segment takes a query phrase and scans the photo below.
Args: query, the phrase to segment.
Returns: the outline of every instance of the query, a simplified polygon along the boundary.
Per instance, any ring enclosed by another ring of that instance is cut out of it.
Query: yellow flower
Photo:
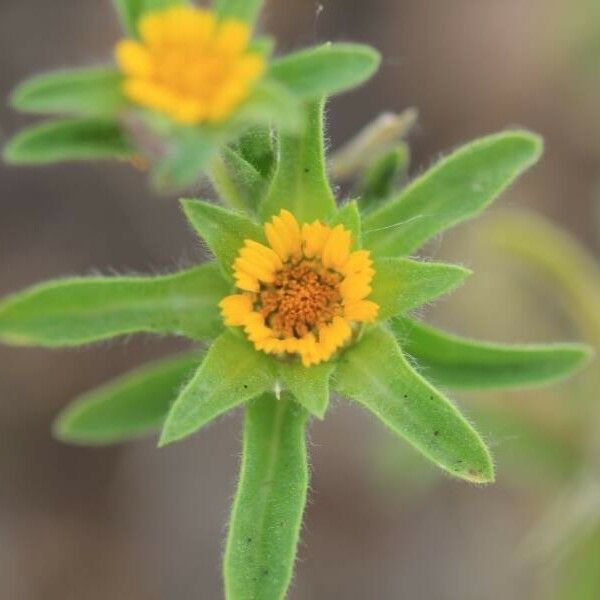
[[[340,224],[332,228],[317,221],[301,226],[290,212],[283,210],[263,227],[270,247],[252,240],[246,240],[233,265],[235,282],[240,293],[228,296],[221,301],[220,306],[226,325],[243,327],[247,337],[257,349],[269,354],[286,355],[299,355],[304,366],[314,365],[328,360],[352,338],[354,323],[374,321],[380,306],[366,299],[371,292],[371,282],[375,273],[369,251],[351,251],[352,234]]]
[[[141,41],[121,40],[116,47],[117,62],[125,76],[124,91],[127,97],[136,104],[164,113],[179,123],[196,124],[204,122],[218,122],[227,118],[247,97],[253,85],[264,71],[265,65],[263,55],[247,51],[251,32],[247,24],[236,20],[218,21],[211,12],[191,6],[180,6],[152,12],[141,19],[139,26]]]

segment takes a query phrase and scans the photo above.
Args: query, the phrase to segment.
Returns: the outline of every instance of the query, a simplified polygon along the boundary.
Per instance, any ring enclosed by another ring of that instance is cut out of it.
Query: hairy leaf
[[[214,342],[197,372],[181,392],[171,409],[164,425],[159,446],[164,446],[190,436],[202,427],[220,415],[274,387],[275,380],[273,371],[272,360],[266,354],[256,351],[250,343],[236,332],[226,331]]]
[[[330,393],[329,382],[335,366],[332,361],[307,368],[298,363],[279,363],[278,368],[278,376],[283,389],[289,391],[300,404],[319,419],[323,419],[328,408]]]
[[[223,269],[227,273],[231,274],[233,263],[246,239],[252,239],[260,242],[264,242],[264,234],[262,228],[247,217],[210,203],[196,200],[181,200],[187,218],[200,237],[204,240],[221,264]]]
[[[260,208],[261,217],[266,221],[282,209],[287,209],[301,222],[310,222],[316,219],[327,219],[335,213],[335,200],[327,178],[324,154],[323,125],[323,102],[315,102],[308,107],[308,119],[305,131],[299,136],[281,135],[279,141],[279,163],[270,189]]]
[[[370,331],[354,346],[345,352],[340,360],[335,378],[337,390],[340,394],[356,401],[380,419],[393,431],[405,439],[431,461],[454,476],[477,483],[486,483],[494,480],[493,466],[490,455],[482,439],[451,403],[416,372],[410,366],[393,336],[385,330],[379,328]]]
[[[121,90],[122,75],[115,69],[110,67],[97,67],[60,71],[38,75],[17,86],[11,97],[11,103],[14,108],[24,112],[39,113],[73,114],[87,116],[112,116],[127,104]]]
[[[308,469],[306,452],[305,431],[307,413],[286,394],[279,400],[269,393],[247,405],[240,480],[233,507],[224,559],[225,596],[229,600],[284,600],[291,579],[308,487]]]
[[[360,248],[362,244],[361,219],[357,201],[352,201],[343,205],[339,210],[332,222],[333,225],[341,224],[352,233],[353,241],[353,246]]]
[[[479,213],[498,196],[525,170],[537,161],[542,151],[542,142],[539,137],[524,131],[508,131],[479,139],[461,148],[442,160],[407,187],[394,199],[369,215],[364,222],[365,244],[379,256],[402,255],[410,254],[435,235]]]
[[[566,377],[582,366],[590,358],[590,348],[580,344],[513,345],[486,343],[461,338],[408,319],[393,322],[392,327],[406,353],[415,358],[425,377],[437,384],[455,388],[500,388],[523,387],[547,383]]]
[[[375,274],[372,285],[373,290],[369,298],[380,306],[378,318],[384,320],[416,308],[437,298],[442,295],[450,292],[460,285],[471,273],[468,269],[455,265],[430,262],[422,262],[405,258],[381,258],[374,261]]]
[[[251,214],[255,212],[267,185],[267,181],[255,167],[238,153],[227,147],[222,152],[220,157],[213,163],[212,172],[212,181],[220,196],[228,205],[235,209],[242,210]]]
[[[202,266],[172,275],[157,277],[101,277],[58,280],[36,286],[6,299],[0,305],[0,342],[16,345],[34,345],[50,347],[79,345],[127,334],[142,332],[177,334],[197,339],[210,339],[216,336],[223,327],[217,304],[229,291],[229,286],[213,262]]]
[[[126,159],[134,156],[135,150],[118,122],[112,120],[90,118],[87,119],[51,121],[25,129],[10,140],[4,150],[4,159],[10,164],[44,164],[65,161],[103,159]]]
[[[287,87],[298,97],[308,100],[314,100],[342,92],[362,84],[375,73],[380,63],[380,56],[378,52],[369,46],[349,43],[327,43],[320,46],[306,49],[283,57],[273,62],[268,75]]]
[[[249,163],[265,178],[270,177],[275,159],[274,152],[272,131],[270,127],[264,125],[250,128],[239,138],[235,145],[236,149],[242,157]]]
[[[86,445],[102,445],[118,443],[150,433],[158,429],[163,423],[170,406],[177,396],[180,389],[194,372],[201,360],[199,353],[189,353],[146,365],[106,384],[100,388],[84,395],[60,413],[54,424],[54,435],[63,442]]]

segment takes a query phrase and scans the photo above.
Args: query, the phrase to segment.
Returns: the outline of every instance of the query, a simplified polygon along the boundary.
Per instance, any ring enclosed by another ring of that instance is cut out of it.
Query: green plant
[[[210,346],[138,370],[78,400],[58,417],[53,431],[63,441],[84,444],[117,443],[160,429],[160,446],[184,439],[225,412],[244,405],[245,419],[241,473],[231,518],[224,562],[225,596],[231,600],[276,600],[285,596],[291,578],[308,485],[305,433],[311,417],[325,418],[331,391],[357,402],[444,471],[464,480],[482,484],[494,481],[493,462],[484,441],[448,398],[428,381],[429,374],[446,387],[512,387],[543,383],[571,373],[589,357],[588,348],[578,344],[508,347],[463,340],[419,323],[411,312],[460,285],[470,273],[466,268],[409,258],[431,238],[482,211],[541,155],[542,140],[527,131],[507,131],[479,139],[450,154],[398,193],[393,186],[394,175],[406,165],[407,155],[395,151],[370,168],[359,200],[338,204],[329,182],[324,149],[323,98],[361,82],[375,70],[377,53],[365,47],[329,45],[275,61],[267,72],[288,95],[290,104],[281,110],[281,96],[264,97],[259,119],[226,121],[227,135],[216,135],[206,153],[207,122],[177,125],[173,154],[159,162],[159,173],[167,166],[178,186],[191,182],[203,168],[214,183],[223,206],[200,200],[182,200],[184,215],[215,256],[205,264],[167,276],[72,279],[45,283],[5,299],[0,305],[0,340],[13,345],[74,346],[139,332],[178,335]],[[92,157],[113,135],[122,142],[124,129],[110,108],[111,136],[98,135],[98,119],[55,124],[19,135],[8,145],[7,157],[16,162]],[[88,97],[93,87],[70,75],[32,81],[14,95],[16,106],[38,110],[73,110],[79,89],[82,106],[112,105],[105,98],[122,98],[118,72],[104,73],[93,100]],[[215,13],[252,21],[261,3],[219,0]],[[117,2],[134,36],[141,6],[156,15],[156,8],[181,2]],[[292,128],[285,119],[296,111],[299,116]],[[144,119],[157,123],[157,116],[144,111]],[[129,144],[126,155],[140,151]]]

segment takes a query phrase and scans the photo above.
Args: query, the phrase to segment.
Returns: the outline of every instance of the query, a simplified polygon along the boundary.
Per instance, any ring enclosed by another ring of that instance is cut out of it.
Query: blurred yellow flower
[[[290,212],[283,210],[264,226],[269,246],[247,239],[233,266],[236,285],[240,292],[222,299],[220,305],[226,325],[243,327],[248,338],[258,350],[271,354],[298,354],[303,365],[308,366],[328,360],[353,337],[353,323],[374,321],[380,306],[366,299],[371,292],[371,282],[375,274],[368,250],[351,251],[352,234],[340,224],[332,228],[317,221],[301,226]]]
[[[184,124],[215,123],[226,119],[248,96],[253,85],[265,70],[265,62],[262,55],[248,50],[251,31],[245,23],[235,20],[219,20],[209,11],[189,6],[180,6],[153,12],[141,18],[139,25],[141,42],[128,39],[120,41],[116,48],[117,63],[125,76],[124,92],[132,102],[167,115],[176,121]]]

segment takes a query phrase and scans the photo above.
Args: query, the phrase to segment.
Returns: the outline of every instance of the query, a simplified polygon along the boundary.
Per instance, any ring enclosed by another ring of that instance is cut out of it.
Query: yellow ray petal
[[[322,261],[325,266],[329,268],[340,269],[349,259],[352,240],[350,232],[341,225],[337,225],[332,231],[322,251]]]
[[[379,305],[374,302],[366,300],[361,300],[344,305],[344,317],[350,321],[363,322],[374,322],[379,312]]]
[[[370,257],[370,252],[365,250],[360,250],[351,253],[347,261],[341,268],[341,272],[346,275],[362,271],[371,268],[373,263]]]
[[[226,297],[219,303],[226,325],[231,326],[241,326],[245,325],[248,316],[252,311],[252,298],[247,294],[234,294]]]
[[[357,274],[348,275],[340,284],[339,288],[345,303],[355,300],[360,300],[368,296],[372,290],[370,284],[372,277],[369,273],[355,273]]]

